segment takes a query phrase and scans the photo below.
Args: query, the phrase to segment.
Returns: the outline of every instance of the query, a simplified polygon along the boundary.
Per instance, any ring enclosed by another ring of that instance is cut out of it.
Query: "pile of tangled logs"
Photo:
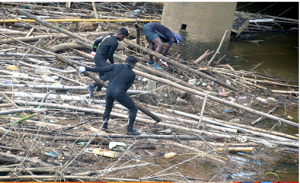
[[[195,169],[200,168],[201,163],[209,162],[218,167],[234,167],[235,162],[231,161],[232,153],[243,152],[247,154],[271,152],[275,155],[289,154],[293,160],[298,160],[299,137],[297,120],[288,115],[287,111],[298,111],[298,86],[293,82],[257,73],[254,68],[248,71],[233,69],[229,64],[220,64],[223,59],[215,60],[222,43],[222,38],[218,50],[204,53],[199,59],[186,61],[181,59],[176,49],[170,50],[170,55],[164,56],[148,49],[146,40],[141,28],[146,22],[159,22],[163,5],[155,3],[46,3],[34,4],[2,2],[0,37],[0,89],[0,180],[52,181],[180,181],[193,180],[210,181],[211,177],[187,171],[192,167],[181,166],[189,162]],[[93,98],[86,92],[86,87],[95,81],[107,86],[107,84],[99,80],[96,73],[79,74],[75,68],[79,66],[95,67],[93,58],[90,54],[94,40],[110,33],[114,33],[121,27],[126,27],[130,32],[129,37],[121,42],[114,55],[117,63],[124,63],[127,56],[136,56],[140,61],[134,71],[137,77],[133,85],[127,92],[137,105],[139,110],[135,125],[143,133],[138,136],[125,135],[128,113],[127,109],[115,102],[109,126],[113,133],[100,132],[105,105],[105,91],[97,92]],[[167,61],[169,67],[159,70],[146,66],[149,54]],[[175,164],[165,160],[170,156],[176,159]],[[276,114],[277,109],[284,109],[287,114]],[[258,176],[265,177],[262,172],[256,171]],[[218,177],[212,177],[217,180],[225,180]],[[120,145],[113,146],[116,141]],[[198,164],[194,165],[196,157]]]

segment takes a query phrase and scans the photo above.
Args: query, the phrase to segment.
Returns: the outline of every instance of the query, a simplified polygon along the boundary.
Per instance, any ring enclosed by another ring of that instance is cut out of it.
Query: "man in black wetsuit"
[[[170,29],[158,23],[148,23],[143,26],[143,31],[147,39],[150,43],[149,48],[152,50],[156,51],[156,52],[165,56],[167,55],[168,51],[173,44],[176,43],[176,46],[182,40],[181,36],[178,34],[172,33]],[[149,58],[148,65],[152,65],[154,67],[158,69],[163,69],[159,66],[158,62],[158,58],[156,56],[153,60],[153,56],[149,54]],[[168,43],[165,46],[164,48],[164,43]]]
[[[134,82],[136,75],[132,70],[135,66],[138,61],[134,56],[128,56],[125,61],[125,64],[117,64],[111,65],[104,67],[97,67],[93,68],[87,67],[82,66],[77,68],[79,72],[89,71],[94,72],[107,72],[111,71],[112,73],[106,92],[105,101],[106,99],[106,104],[105,111],[103,117],[103,131],[107,131],[108,122],[112,108],[114,100],[117,100],[121,104],[126,107],[129,111],[129,120],[127,128],[127,135],[139,135],[140,133],[133,129],[133,125],[136,118],[137,112],[138,110],[133,101],[126,93],[126,92]]]
[[[98,44],[100,41],[101,43],[98,48],[99,49],[95,48],[95,52],[97,50],[96,54],[94,57],[94,62],[96,65],[96,67],[105,67],[109,65],[106,62],[107,58],[111,63],[111,64],[115,64],[114,60],[113,55],[115,51],[118,46],[118,40],[121,41],[127,36],[128,36],[128,30],[124,28],[122,28],[118,30],[119,31],[115,34],[116,35],[103,37],[97,40]],[[88,87],[87,86],[87,90],[92,97],[93,95],[94,89],[96,86],[96,91],[101,91],[102,87],[99,83],[94,83]],[[103,81],[107,81],[111,76],[111,72],[99,72],[99,78]],[[95,42],[94,45],[95,47]]]

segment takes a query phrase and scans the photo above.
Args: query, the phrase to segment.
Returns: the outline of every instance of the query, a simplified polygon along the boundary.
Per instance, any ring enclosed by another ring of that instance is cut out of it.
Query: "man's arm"
[[[108,54],[108,58],[112,65],[113,63],[114,65],[114,60],[113,55],[115,51],[118,46],[118,42],[117,42],[113,44],[112,44]]]
[[[164,48],[162,52],[162,55],[167,56],[168,50],[169,50],[171,46],[167,43]]]
[[[98,46],[102,41],[104,37],[102,37],[98,39],[94,42],[93,46],[93,50],[91,51],[96,52]]]
[[[136,75],[134,72],[133,75],[132,74],[130,82],[127,83],[125,90],[125,92],[130,88],[133,83],[135,79]]]
[[[110,66],[102,67],[85,67],[86,71],[97,72],[106,72],[114,70],[113,69],[113,65],[108,65]]]
[[[130,88],[134,81],[135,80],[132,80],[128,83],[127,84],[125,90],[125,92]]]

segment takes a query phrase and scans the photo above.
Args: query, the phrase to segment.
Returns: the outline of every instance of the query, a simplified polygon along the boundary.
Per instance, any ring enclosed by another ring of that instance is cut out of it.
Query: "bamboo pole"
[[[112,23],[119,22],[134,22],[132,23],[139,21],[144,23],[153,22],[159,22],[159,20],[151,19],[115,19],[77,19],[73,18],[75,19],[45,19],[44,21],[48,23],[49,22],[92,22],[96,23],[101,22],[108,22]],[[0,23],[7,23],[24,22],[29,22],[34,23],[38,22],[37,20],[25,19],[20,19],[22,20],[16,19],[0,19]],[[16,11],[21,11],[17,9]],[[30,18],[32,17],[27,16]]]
[[[40,35],[36,36],[24,37],[16,37],[13,39],[19,40],[25,42],[36,41],[40,39],[46,39],[61,38],[61,39],[70,37],[70,36],[65,34],[59,33],[53,33],[55,34]],[[94,32],[90,32],[88,33],[87,33],[77,34],[81,36],[85,36],[94,35],[92,36],[106,35],[109,33],[107,32],[100,32],[102,33]],[[9,39],[0,39],[0,43],[7,43],[5,44],[16,42],[15,40]],[[1,32],[0,30],[1,33],[5,33],[6,32]],[[76,33],[75,35],[77,35]]]
[[[215,82],[223,86],[232,90],[240,92],[239,90],[231,85],[229,85],[219,80],[204,73],[197,70],[191,68],[174,60],[162,55],[157,53],[157,52],[151,50],[138,45],[128,40],[125,39],[122,41],[129,45],[137,48],[147,53],[162,59],[168,62],[169,64],[169,62],[174,65],[181,68],[189,71],[203,77]]]
[[[203,156],[204,156],[211,159],[219,162],[227,164],[226,163],[226,161],[220,159],[212,156],[213,155],[207,154],[204,152],[198,149],[191,147],[181,144],[173,142],[166,142],[169,144],[179,147],[186,149],[188,149],[196,152],[199,153],[203,154]]]
[[[218,49],[217,50],[211,59],[208,63],[207,65],[211,65],[212,62],[216,55],[216,54],[220,54],[220,52],[219,51],[223,43],[228,31],[228,29],[227,29],[224,34],[219,45]]]
[[[24,160],[25,162],[29,162],[39,166],[50,167],[56,166],[55,165],[43,162],[44,161],[37,160],[30,158],[28,158],[12,154],[4,153],[5,152],[0,152],[0,157],[3,157],[12,162],[20,162]],[[3,180],[1,175],[0,178]]]
[[[214,51],[209,52],[209,50],[208,50],[198,58],[195,62],[197,64],[198,64],[203,60],[213,53]]]
[[[42,55],[32,54],[16,53],[6,53],[0,52],[0,56],[13,56],[22,57],[24,56],[36,58],[38,57],[39,58],[55,58],[55,56],[49,55]]]
[[[256,120],[252,122],[251,121],[251,125],[254,125],[260,122],[266,118],[261,117]],[[278,107],[275,107],[269,111],[268,114],[270,114],[274,112],[277,108]]]
[[[84,142],[88,142],[90,141],[90,137],[75,137],[65,136],[57,135],[59,136],[48,135],[44,135],[36,134],[35,136],[39,138],[56,141],[64,141],[79,142],[77,141]],[[110,140],[104,138],[98,137],[92,139],[91,143],[96,143],[96,144],[100,143],[106,145],[108,145],[110,141]],[[31,133],[17,132],[19,133],[14,132],[10,131],[6,134],[12,135],[16,135],[19,134],[21,137],[21,135],[25,137],[31,137],[32,135]],[[5,133],[4,131],[0,129],[0,133]]]
[[[198,129],[201,123],[202,118],[206,103],[208,94],[206,94],[204,100],[201,112],[199,120],[197,127]]]

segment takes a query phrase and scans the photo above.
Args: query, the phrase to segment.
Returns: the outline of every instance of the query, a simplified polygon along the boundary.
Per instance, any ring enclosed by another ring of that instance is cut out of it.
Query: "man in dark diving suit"
[[[82,66],[77,68],[79,72],[91,71],[92,72],[107,72],[111,71],[111,77],[107,88],[105,97],[106,103],[105,111],[103,117],[103,128],[102,126],[103,131],[107,131],[108,122],[112,108],[114,100],[117,100],[121,104],[126,107],[129,111],[129,119],[127,129],[127,135],[140,135],[140,133],[133,129],[133,125],[136,118],[137,113],[138,109],[133,101],[125,92],[130,88],[133,83],[135,79],[136,75],[132,70],[135,66],[138,61],[134,56],[128,56],[126,59],[125,64],[115,64],[104,67],[97,67],[93,68],[87,67]]]

